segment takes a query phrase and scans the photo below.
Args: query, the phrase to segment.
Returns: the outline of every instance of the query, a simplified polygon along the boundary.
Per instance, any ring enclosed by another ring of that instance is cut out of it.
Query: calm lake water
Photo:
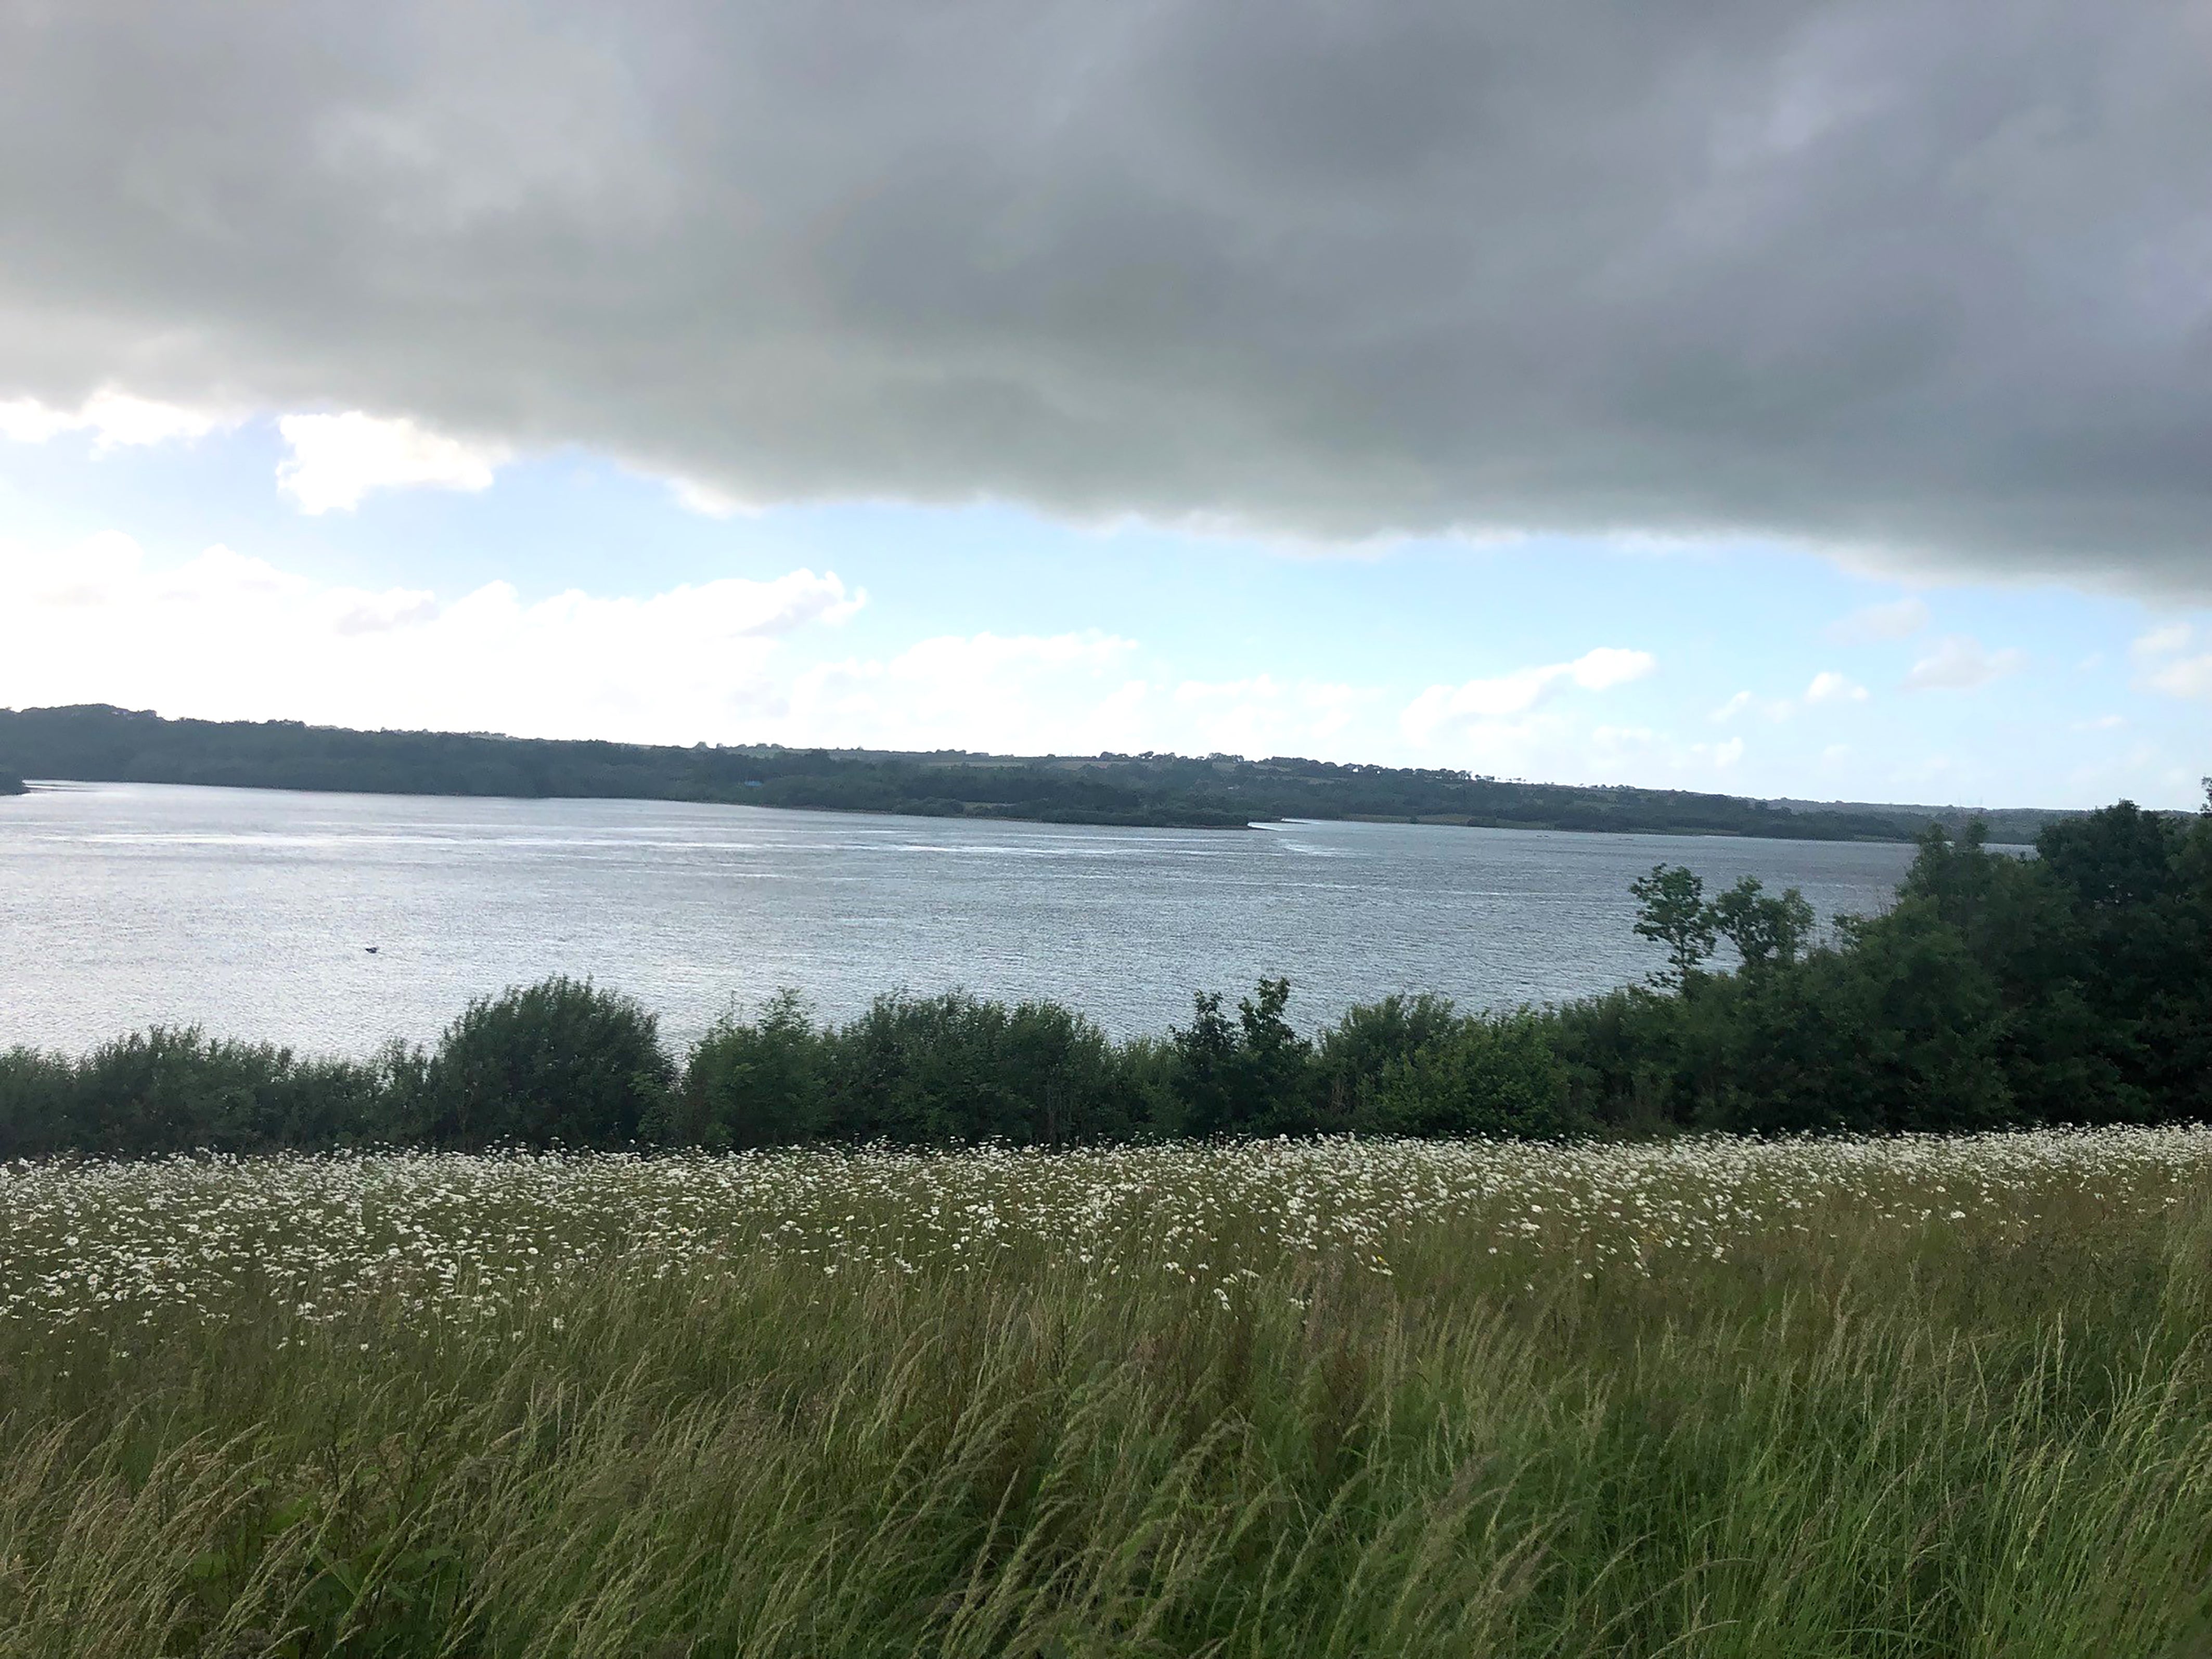
[[[1640,978],[1658,953],[1632,933],[1628,881],[1660,860],[1691,865],[1713,884],[1752,873],[1771,886],[1798,884],[1821,915],[1883,908],[1911,853],[1905,847],[1303,823],[1237,831],[1121,830],[858,816],[670,803],[353,796],[133,785],[65,785],[0,800],[0,1042],[76,1049],[146,1024],[198,1022],[213,1032],[358,1053],[392,1036],[431,1038],[471,996],[561,972],[628,990],[659,1012],[670,1036],[687,1040],[724,1011],[793,985],[837,1016],[896,986],[1065,1000],[1118,1032],[1162,1029],[1187,1017],[1194,988],[1245,989],[1261,973],[1291,978],[1293,1016],[1308,1026],[1391,991],[1431,990],[1486,1006],[1563,999]]]

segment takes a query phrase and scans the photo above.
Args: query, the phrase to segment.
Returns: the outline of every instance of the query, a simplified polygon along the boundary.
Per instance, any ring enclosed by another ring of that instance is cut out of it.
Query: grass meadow
[[[966,1656],[1869,1656],[2196,1655],[2212,1650],[2212,1132],[2174,1128],[1818,1142],[1696,1139],[1648,1146],[1309,1140],[1048,1153],[805,1152],[683,1158],[394,1155],[12,1166],[0,1178],[0,1655]]]

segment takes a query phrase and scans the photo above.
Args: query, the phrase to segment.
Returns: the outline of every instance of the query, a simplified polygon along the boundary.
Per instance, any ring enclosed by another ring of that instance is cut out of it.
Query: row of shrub
[[[1060,1145],[1146,1137],[1328,1133],[1550,1135],[1707,1127],[1749,1132],[1962,1130],[2030,1123],[2171,1121],[2212,1116],[2212,801],[2196,819],[2144,812],[2126,803],[2045,830],[2031,860],[1929,830],[1892,910],[1875,919],[1845,919],[1819,945],[1802,898],[1746,882],[1709,901],[1692,872],[1661,866],[1637,884],[1638,931],[1666,946],[1668,964],[1652,983],[1552,1009],[1469,1014],[1436,997],[1386,998],[1311,1036],[1291,1024],[1287,981],[1265,980],[1231,1010],[1218,993],[1198,994],[1189,1023],[1163,1036],[1115,1042],[1079,1013],[1048,1001],[1008,1006],[962,994],[887,995],[845,1024],[817,1019],[794,993],[715,1027],[678,1062],[649,1012],[622,994],[562,977],[472,1003],[430,1050],[396,1044],[368,1060],[302,1058],[286,1049],[155,1029],[70,1058],[17,1048],[0,1056],[0,1158],[372,1145],[759,1147],[814,1141]]]
[[[847,1024],[817,1020],[795,993],[782,994],[752,1018],[724,1020],[677,1063],[660,1038],[655,1016],[630,999],[584,981],[559,977],[472,1003],[429,1051],[395,1043],[368,1060],[303,1058],[283,1048],[215,1039],[194,1030],[155,1030],[110,1042],[79,1059],[17,1048],[0,1056],[0,1158],[377,1146],[753,1148],[823,1140],[939,1145],[988,1140],[1048,1146],[1163,1136],[1344,1129],[1381,1133],[1557,1134],[1567,1129],[1565,1081],[1538,1014],[1462,1015],[1440,999],[1395,999],[1355,1011],[1316,1040],[1298,1036],[1285,1019],[1286,982],[1267,981],[1227,1015],[1218,995],[1200,996],[1192,1024],[1166,1037],[1115,1042],[1084,1016],[1054,1003],[1007,1005],[963,994],[886,995]]]

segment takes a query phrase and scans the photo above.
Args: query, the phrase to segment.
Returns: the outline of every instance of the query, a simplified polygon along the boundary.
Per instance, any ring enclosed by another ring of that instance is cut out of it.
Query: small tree
[[[1971,819],[1954,841],[1940,823],[1931,822],[1916,838],[1916,857],[1899,890],[1900,897],[1924,897],[1931,901],[1944,921],[1963,930],[1972,930],[1984,909],[1996,878],[1996,856],[1986,851],[1987,826],[1980,818]]]
[[[1712,908],[1713,926],[1735,947],[1747,969],[1758,970],[1777,963],[1793,962],[1814,926],[1814,912],[1796,887],[1788,888],[1779,897],[1767,895],[1757,878],[1747,876],[1722,894]]]
[[[1701,878],[1688,867],[1661,865],[1631,883],[1630,890],[1638,902],[1638,916],[1633,929],[1639,935],[1666,946],[1668,967],[1651,976],[1656,984],[1686,990],[1701,963],[1713,953],[1717,940],[1717,923],[1713,911],[1705,904]]]
[[[1313,1129],[1311,1043],[1298,1036],[1285,1017],[1291,988],[1287,979],[1261,979],[1253,997],[1240,999],[1234,1024],[1224,1013],[1219,993],[1197,993],[1192,1024],[1171,1031],[1184,1132],[1192,1134],[1307,1133]]]

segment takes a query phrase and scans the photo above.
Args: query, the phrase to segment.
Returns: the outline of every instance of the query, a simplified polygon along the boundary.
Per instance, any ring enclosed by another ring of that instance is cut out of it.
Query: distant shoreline
[[[432,797],[665,800],[888,815],[1136,828],[1237,829],[1297,819],[1802,841],[1908,842],[1936,822],[1954,834],[1979,818],[1993,842],[2027,843],[2045,824],[2079,816],[2058,811],[1774,802],[1685,791],[1532,783],[1455,771],[1227,756],[1127,755],[1006,757],[967,753],[800,750],[767,745],[681,747],[449,732],[365,732],[289,722],[212,722],[91,705],[0,712],[0,776]]]

